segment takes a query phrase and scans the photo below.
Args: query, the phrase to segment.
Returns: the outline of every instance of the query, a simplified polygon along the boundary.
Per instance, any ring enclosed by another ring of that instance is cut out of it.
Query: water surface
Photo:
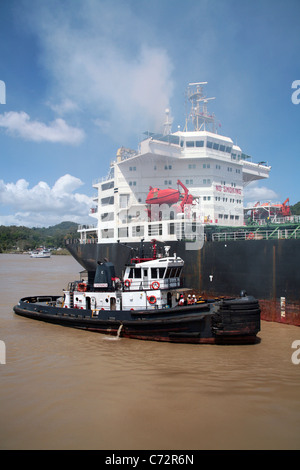
[[[300,339],[300,328],[293,326],[262,322],[259,344],[242,346],[188,345],[141,341],[122,338],[118,340],[99,334],[44,323],[16,316],[11,309],[21,297],[29,295],[60,294],[70,280],[77,279],[81,267],[71,256],[53,256],[49,259],[32,259],[27,255],[8,255],[0,254],[0,339],[6,344],[6,364],[0,364],[0,449],[104,449],[108,450],[145,449],[193,450],[198,449],[300,449],[300,366],[292,363],[292,342]]]

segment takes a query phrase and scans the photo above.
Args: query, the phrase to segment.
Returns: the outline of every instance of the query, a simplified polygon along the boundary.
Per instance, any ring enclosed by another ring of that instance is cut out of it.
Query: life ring
[[[78,286],[78,291],[81,292],[86,292],[87,288],[86,284],[84,283],[79,283]]]
[[[254,233],[252,232],[251,231],[247,237],[249,240],[254,239]]]
[[[126,279],[124,283],[125,287],[130,287],[131,283],[131,280],[127,279],[127,281]]]
[[[160,285],[161,284],[157,281],[154,281],[153,283],[152,281],[151,288],[155,290],[159,289]]]
[[[156,298],[153,294],[152,296],[150,296],[147,298],[150,304],[155,304],[157,299]]]

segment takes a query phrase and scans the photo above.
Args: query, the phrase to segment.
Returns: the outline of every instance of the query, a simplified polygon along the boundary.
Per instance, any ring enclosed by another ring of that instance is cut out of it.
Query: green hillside
[[[71,222],[64,222],[48,228],[30,228],[22,226],[0,226],[0,252],[21,251],[27,251],[32,250],[40,246],[44,246],[48,248],[57,248],[64,247],[64,240],[67,238],[77,238],[77,232],[78,224]]]

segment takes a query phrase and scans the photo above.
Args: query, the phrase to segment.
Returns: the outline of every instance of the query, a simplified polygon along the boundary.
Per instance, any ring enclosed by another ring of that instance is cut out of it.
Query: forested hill
[[[48,228],[30,228],[22,226],[0,226],[0,252],[7,252],[16,250],[21,251],[27,251],[32,250],[40,246],[44,246],[48,248],[57,248],[64,247],[66,237],[67,238],[77,238],[78,236],[77,232],[78,224],[71,222],[64,222]]]

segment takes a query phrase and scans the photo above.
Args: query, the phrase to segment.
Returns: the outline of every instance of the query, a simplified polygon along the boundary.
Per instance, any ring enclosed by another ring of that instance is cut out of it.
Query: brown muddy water
[[[242,346],[186,345],[111,338],[104,335],[48,324],[20,317],[14,314],[12,308],[23,295],[60,294],[69,281],[77,278],[81,267],[71,256],[53,256],[49,259],[32,259],[27,255],[8,255],[0,254],[0,337],[2,348],[0,368],[0,449],[59,449],[140,450],[167,449],[171,450],[252,449],[300,449],[300,365],[292,357],[300,358],[292,347],[293,342],[300,339],[300,327],[262,322],[259,344]]]

